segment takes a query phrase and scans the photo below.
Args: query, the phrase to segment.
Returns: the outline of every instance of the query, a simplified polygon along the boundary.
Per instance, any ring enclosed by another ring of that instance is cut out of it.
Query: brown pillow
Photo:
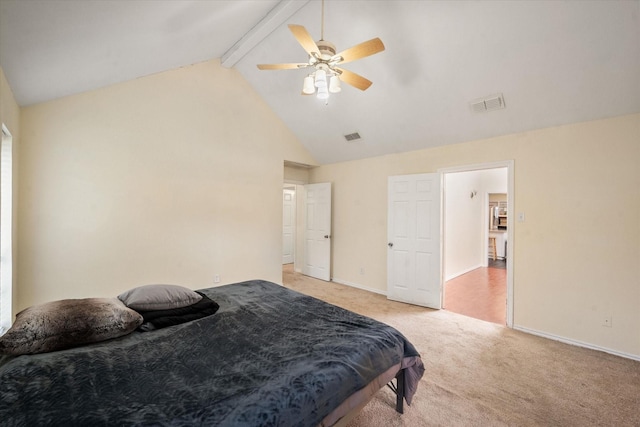
[[[134,288],[117,296],[127,307],[137,311],[166,310],[189,306],[201,300],[202,296],[194,291],[184,287],[176,285],[169,285],[158,284],[154,285],[147,285]]]
[[[127,307],[116,298],[89,298],[85,299],[70,299],[55,301],[30,307],[17,314],[15,323],[0,339],[0,353],[14,355],[31,354],[48,352],[106,340],[128,334],[133,331],[142,323],[143,319],[139,313]]]

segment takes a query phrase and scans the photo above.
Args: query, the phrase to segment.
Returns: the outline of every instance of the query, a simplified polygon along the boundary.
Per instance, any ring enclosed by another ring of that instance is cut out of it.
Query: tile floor
[[[479,268],[445,282],[445,309],[456,313],[502,325],[506,325],[506,269],[499,266],[492,266],[485,268]]]

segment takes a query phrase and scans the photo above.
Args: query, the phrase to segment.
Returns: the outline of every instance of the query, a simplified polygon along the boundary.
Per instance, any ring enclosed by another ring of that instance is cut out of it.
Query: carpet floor
[[[426,370],[411,406],[405,406],[405,414],[395,413],[395,395],[387,388],[380,390],[358,416],[349,423],[348,427],[408,426],[640,426],[640,362],[539,337],[444,310],[433,310],[387,300],[385,296],[307,277],[285,267],[283,271],[283,283],[287,287],[386,323],[401,331],[415,346],[421,354]]]

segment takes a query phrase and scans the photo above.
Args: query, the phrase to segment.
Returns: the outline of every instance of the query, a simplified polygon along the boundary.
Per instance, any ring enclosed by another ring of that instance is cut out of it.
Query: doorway
[[[489,163],[441,170],[443,187],[443,300],[444,309],[471,317],[504,325],[513,326],[512,285],[512,254],[513,211],[513,161]],[[492,208],[498,193],[504,195],[500,212],[502,222],[498,230],[497,225],[498,218],[492,218],[498,211]]]
[[[284,161],[284,178],[282,198],[283,210],[282,244],[283,266],[288,266],[289,270],[327,281],[331,281],[331,208],[332,194],[331,183],[319,183],[309,184],[309,172],[311,166],[293,162]]]
[[[282,233],[283,265],[289,264],[293,265],[295,261],[296,245],[296,185],[285,184],[283,190],[283,228]]]

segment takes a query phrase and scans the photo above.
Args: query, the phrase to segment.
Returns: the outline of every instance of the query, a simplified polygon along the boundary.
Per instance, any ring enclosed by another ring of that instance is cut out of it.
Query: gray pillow
[[[199,301],[203,297],[196,292],[184,287],[176,285],[147,285],[134,288],[119,295],[118,298],[128,307],[134,310],[139,311],[163,310],[186,307]]]
[[[133,310],[128,308],[116,298],[88,298],[86,299],[70,299],[55,301],[29,307],[18,314],[13,325],[0,339],[0,353],[14,355],[31,354],[48,352],[106,340],[128,334],[135,330],[143,321],[142,315]]]

